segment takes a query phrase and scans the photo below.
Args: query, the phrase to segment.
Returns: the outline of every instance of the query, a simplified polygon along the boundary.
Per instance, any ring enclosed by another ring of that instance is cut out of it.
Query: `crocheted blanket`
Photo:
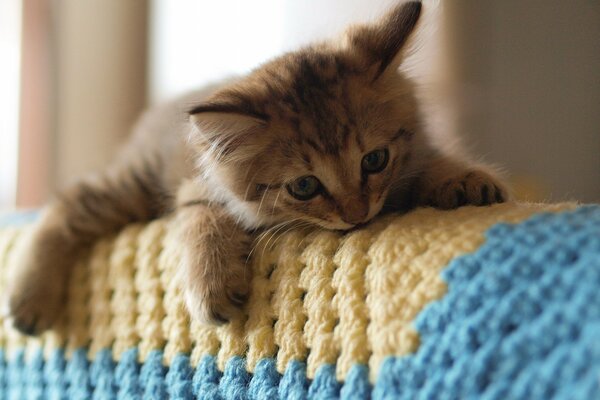
[[[327,231],[294,231],[262,244],[255,253],[251,297],[247,305],[247,318],[217,328],[189,321],[175,277],[179,246],[168,233],[169,219],[129,226],[117,235],[98,242],[88,256],[82,258],[72,274],[67,308],[55,329],[38,338],[26,338],[8,327],[0,327],[0,399],[79,398],[322,399],[395,399],[478,398],[501,399],[600,399],[600,206],[511,204],[477,208],[467,207],[452,211],[418,209],[406,215],[383,216],[364,228],[344,234]],[[28,227],[0,229],[0,294],[6,286],[7,270],[13,265],[14,249],[28,233]]]

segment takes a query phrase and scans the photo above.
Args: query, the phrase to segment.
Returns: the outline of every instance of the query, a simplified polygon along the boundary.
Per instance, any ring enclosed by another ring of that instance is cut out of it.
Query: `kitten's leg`
[[[27,334],[37,334],[49,328],[55,320],[63,307],[67,283],[71,268],[81,252],[92,244],[98,237],[115,231],[132,221],[148,220],[156,216],[161,210],[159,183],[156,173],[157,167],[149,162],[136,167],[130,166],[111,170],[104,174],[79,183],[67,190],[45,208],[28,241],[21,249],[16,266],[11,270],[6,307],[14,327]]]
[[[425,166],[425,168],[416,185],[416,205],[432,206],[443,209],[451,209],[466,205],[474,205],[479,206],[505,202],[509,199],[509,194],[505,185],[496,177],[492,171],[483,166],[469,163],[443,155],[438,155],[430,160]]]
[[[207,323],[221,324],[240,314],[240,309],[246,301],[249,293],[249,282],[252,272],[248,262],[248,256],[252,240],[251,235],[238,225],[220,205],[211,205],[201,200],[196,199],[192,201],[180,201],[174,225],[181,246],[182,256],[178,273],[184,290],[186,304],[192,317]]]

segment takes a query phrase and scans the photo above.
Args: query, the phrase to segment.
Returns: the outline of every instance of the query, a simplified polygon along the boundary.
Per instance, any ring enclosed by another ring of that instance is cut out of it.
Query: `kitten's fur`
[[[62,308],[69,272],[78,254],[102,235],[118,230],[129,222],[150,220],[174,209],[184,257],[181,267],[187,305],[192,316],[208,322],[223,322],[234,316],[248,295],[249,272],[245,260],[258,231],[279,224],[308,223],[330,229],[347,230],[370,220],[384,208],[397,211],[421,204],[448,209],[467,204],[483,205],[506,200],[508,192],[488,170],[435,150],[423,131],[412,85],[399,71],[404,46],[418,20],[422,8],[418,1],[398,5],[377,24],[353,27],[346,34],[343,43],[324,43],[280,56],[237,81],[209,88],[145,113],[135,128],[134,136],[119,159],[104,173],[75,185],[48,205],[12,278],[7,305],[15,326],[25,333],[38,333],[50,327]],[[308,201],[296,200],[286,189],[289,183],[305,175],[315,175],[326,189]],[[385,147],[389,152],[389,163],[383,171],[369,175],[360,171],[363,155]]]

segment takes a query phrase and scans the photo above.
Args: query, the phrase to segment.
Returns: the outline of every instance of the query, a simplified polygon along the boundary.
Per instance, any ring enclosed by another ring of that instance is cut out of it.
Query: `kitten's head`
[[[398,5],[377,24],[353,27],[346,34],[343,44],[322,44],[286,54],[263,65],[241,80],[218,92],[205,102],[194,107],[189,113],[195,128],[191,139],[198,151],[201,167],[213,187],[220,187],[221,196],[232,212],[236,214],[249,226],[295,221],[307,222],[331,229],[349,229],[369,220],[379,213],[389,191],[402,183],[402,177],[410,175],[413,170],[420,139],[416,105],[411,84],[397,71],[402,59],[403,47],[417,22],[421,9],[419,1]]]

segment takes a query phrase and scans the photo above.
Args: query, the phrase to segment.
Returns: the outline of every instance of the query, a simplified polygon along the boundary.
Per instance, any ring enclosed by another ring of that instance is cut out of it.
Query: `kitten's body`
[[[265,228],[311,224],[330,229],[349,229],[369,221],[383,209],[398,210],[420,205],[452,208],[466,204],[482,205],[506,200],[506,191],[488,171],[435,150],[424,133],[411,83],[396,71],[402,60],[401,49],[417,21],[422,6],[414,2],[395,8],[380,24],[352,29],[344,44],[324,44],[289,53],[269,62],[247,76],[204,89],[147,112],[136,126],[131,140],[110,169],[73,187],[48,206],[12,279],[8,307],[16,327],[27,333],[39,332],[51,326],[63,303],[67,278],[77,254],[100,236],[116,231],[129,222],[152,219],[174,210],[183,253],[181,269],[188,308],[193,316],[209,322],[222,322],[234,316],[248,295],[247,281],[251,275],[245,263],[257,231]],[[307,197],[306,187],[314,189]]]

